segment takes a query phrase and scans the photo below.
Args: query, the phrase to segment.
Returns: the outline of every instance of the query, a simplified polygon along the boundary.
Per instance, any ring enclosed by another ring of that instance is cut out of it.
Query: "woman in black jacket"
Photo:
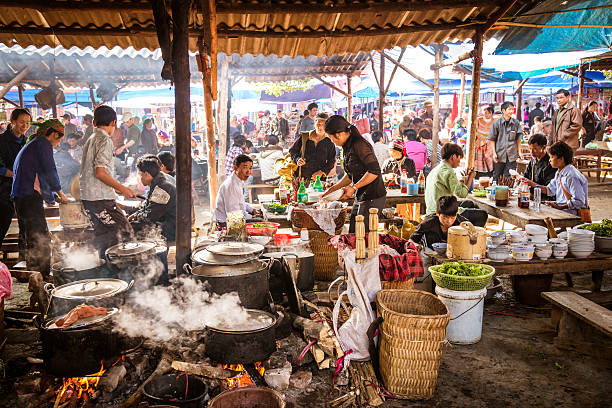
[[[356,195],[352,209],[349,227],[349,233],[355,233],[355,216],[362,215],[368,220],[370,208],[377,208],[380,214],[386,203],[386,190],[382,178],[380,167],[371,144],[363,138],[355,126],[351,124],[343,117],[339,115],[332,115],[325,123],[325,131],[336,145],[342,147],[344,156],[344,165],[345,175],[341,180],[326,191],[323,196],[342,188],[343,194],[340,200],[350,198]],[[365,230],[369,232],[369,223],[365,221]]]

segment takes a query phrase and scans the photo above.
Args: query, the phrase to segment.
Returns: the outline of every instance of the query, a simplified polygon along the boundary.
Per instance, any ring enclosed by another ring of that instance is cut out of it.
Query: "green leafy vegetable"
[[[595,235],[601,237],[612,237],[612,219],[603,219],[602,223],[595,223],[579,227],[579,228],[589,230],[595,232]]]
[[[466,263],[462,261],[458,261],[456,262],[452,262],[446,263],[440,266],[438,270],[441,273],[449,275],[458,276],[482,276],[490,273],[491,271],[484,266],[480,264]]]

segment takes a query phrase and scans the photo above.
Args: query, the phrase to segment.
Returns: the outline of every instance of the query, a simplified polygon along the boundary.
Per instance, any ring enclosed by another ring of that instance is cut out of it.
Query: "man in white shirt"
[[[253,160],[248,156],[244,154],[240,154],[234,160],[234,171],[220,186],[216,200],[213,219],[220,228],[226,227],[227,214],[233,211],[242,211],[246,220],[256,217],[261,217],[261,211],[253,208],[245,199],[243,193],[244,183],[252,174],[252,170]]]

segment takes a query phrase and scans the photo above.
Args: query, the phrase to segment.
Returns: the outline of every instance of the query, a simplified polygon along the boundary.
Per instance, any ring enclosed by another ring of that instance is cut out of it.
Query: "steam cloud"
[[[131,337],[144,336],[154,341],[161,342],[166,342],[184,337],[187,332],[204,330],[206,326],[231,328],[235,330],[249,330],[257,327],[263,320],[254,319],[240,303],[237,293],[231,293],[220,295],[208,292],[204,283],[188,277],[178,277],[171,288],[156,286],[133,294],[127,298],[125,304],[115,320],[115,329]]]
[[[88,246],[76,246],[65,250],[63,253],[63,257],[64,267],[80,270],[92,269],[98,266],[99,260],[98,252],[92,247]]]

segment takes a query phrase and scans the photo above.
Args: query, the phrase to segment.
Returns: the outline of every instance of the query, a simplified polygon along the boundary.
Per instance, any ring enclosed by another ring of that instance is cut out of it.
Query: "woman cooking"
[[[343,149],[345,175],[340,181],[328,189],[323,195],[324,196],[342,188],[343,194],[341,200],[356,196],[352,209],[349,227],[349,233],[355,233],[355,219],[356,215],[362,215],[368,219],[370,208],[377,208],[381,214],[386,200],[386,191],[383,181],[380,168],[372,147],[361,135],[355,126],[350,124],[345,118],[339,115],[334,115],[325,120],[325,131],[329,136],[333,143]],[[370,227],[366,221],[365,226],[367,233]]]

